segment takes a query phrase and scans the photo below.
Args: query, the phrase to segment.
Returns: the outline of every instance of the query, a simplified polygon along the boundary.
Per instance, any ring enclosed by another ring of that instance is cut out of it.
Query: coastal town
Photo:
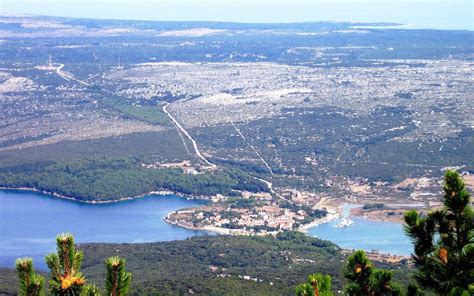
[[[241,198],[235,198],[217,195],[210,198],[210,203],[198,207],[178,210],[168,213],[164,219],[167,223],[194,230],[201,230],[230,235],[275,235],[280,232],[295,230],[304,232],[313,227],[337,219],[336,228],[350,227],[355,223],[350,217],[362,217],[369,220],[385,222],[402,223],[404,214],[407,210],[416,209],[425,214],[431,209],[439,208],[442,204],[439,199],[442,195],[438,181],[426,179],[412,180],[408,179],[393,187],[392,196],[382,196],[380,191],[360,182],[342,182],[339,186],[346,185],[347,195],[342,198],[332,198],[326,195],[321,195],[290,189],[283,190],[279,198],[269,193],[257,193],[243,192]],[[426,198],[413,198],[405,202],[398,202],[396,192],[408,186],[413,186],[412,196],[421,196]],[[464,174],[463,178],[469,188],[474,189],[474,175]],[[377,250],[373,250],[373,254],[378,254]],[[378,198],[375,193],[381,194]],[[344,213],[344,208],[349,209]]]
[[[275,234],[279,232],[284,231],[299,229],[327,216],[328,212],[326,208],[315,208],[299,205],[285,201],[280,201],[273,199],[271,195],[263,193],[248,196],[245,198],[228,198],[221,201],[191,209],[178,210],[168,214],[165,218],[166,222],[190,229],[195,229],[211,231],[223,234],[242,235],[262,235]]]

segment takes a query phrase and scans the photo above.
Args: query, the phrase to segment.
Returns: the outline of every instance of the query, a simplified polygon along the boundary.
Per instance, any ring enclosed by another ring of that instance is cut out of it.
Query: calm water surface
[[[58,233],[67,232],[74,234],[77,243],[87,242],[134,243],[178,240],[184,239],[192,236],[210,234],[203,231],[193,231],[167,224],[162,219],[170,212],[178,209],[200,205],[205,201],[189,200],[173,195],[162,196],[152,195],[140,199],[111,204],[91,205],[61,199],[47,195],[33,192],[0,190],[0,267],[13,267],[15,258],[27,256],[32,257],[38,269],[46,269],[43,259],[45,255],[55,250],[55,238]],[[333,227],[340,222],[340,218],[315,227],[309,230],[310,235],[333,241],[343,248],[352,249],[377,250],[381,252],[400,255],[409,255],[412,250],[412,245],[403,232],[401,223],[377,222],[358,217],[349,217],[355,223],[349,227],[341,228]],[[344,216],[348,218],[351,205],[346,205],[344,209]]]
[[[382,253],[386,253],[398,255],[409,255],[413,250],[413,246],[408,237],[403,233],[402,223],[372,221],[361,217],[349,217],[349,212],[353,205],[344,205],[343,216],[355,222],[350,226],[342,228],[336,228],[335,226],[340,223],[340,219],[335,219],[328,223],[319,225],[307,231],[309,235],[332,241],[341,247],[347,249],[362,249],[367,251],[376,250]]]
[[[178,240],[197,235],[210,234],[202,231],[194,231],[167,224],[162,219],[171,211],[183,208],[196,206],[205,203],[204,201],[189,200],[173,195],[162,196],[152,195],[140,199],[110,204],[92,205],[65,200],[39,193],[23,191],[0,190],[0,267],[13,267],[16,258],[25,256],[33,257],[36,267],[41,269],[45,268],[43,256],[55,250],[55,238],[58,233],[65,232],[71,232],[75,237],[76,243],[89,242],[135,243]]]

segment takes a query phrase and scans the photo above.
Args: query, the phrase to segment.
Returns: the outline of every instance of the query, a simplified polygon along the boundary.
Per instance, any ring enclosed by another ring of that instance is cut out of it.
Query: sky
[[[28,14],[108,19],[125,19],[171,21],[217,21],[240,22],[301,22],[324,21],[379,22],[394,22],[408,24],[415,28],[458,29],[474,30],[473,14],[473,0],[344,0],[211,0],[198,1],[194,0],[94,0],[0,0],[0,14]]]

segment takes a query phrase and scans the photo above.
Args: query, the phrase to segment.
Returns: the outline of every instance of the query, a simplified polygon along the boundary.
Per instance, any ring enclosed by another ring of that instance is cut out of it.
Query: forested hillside
[[[104,259],[115,254],[127,260],[127,270],[133,274],[133,279],[129,295],[188,295],[192,292],[202,295],[293,295],[296,285],[305,280],[309,273],[321,272],[332,276],[335,290],[341,290],[344,284],[340,273],[345,258],[338,247],[330,242],[312,238],[296,232],[289,232],[275,237],[206,236],[180,241],[144,244],[88,244],[78,245],[78,249],[84,250],[84,262],[82,270],[86,278],[103,289],[105,271]],[[14,295],[17,290],[17,279],[13,269],[0,269],[0,295]],[[392,265],[376,262],[379,267],[396,269],[395,277],[403,282],[408,276],[406,264]]]

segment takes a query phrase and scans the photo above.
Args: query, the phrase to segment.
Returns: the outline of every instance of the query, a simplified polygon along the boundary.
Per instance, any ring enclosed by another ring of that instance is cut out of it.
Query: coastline
[[[36,188],[24,187],[8,187],[0,186],[0,190],[23,191],[29,191],[48,195],[53,197],[85,204],[110,204],[139,199],[151,195],[157,195],[161,196],[170,195],[175,195],[182,198],[190,200],[205,200],[209,201],[212,200],[212,196],[197,196],[187,195],[167,190],[151,191],[139,195],[110,200],[84,200],[77,198],[60,194],[56,192],[50,192]],[[171,213],[168,214],[163,220],[167,223],[191,230],[209,231],[224,235],[256,235],[260,236],[269,235],[274,235],[279,232],[255,233],[250,233],[239,230],[223,228],[214,226],[195,227],[175,221],[168,220]],[[333,213],[328,213],[325,217],[313,220],[312,222],[299,226],[296,230],[306,234],[310,228],[329,222],[338,217],[340,215]]]
[[[307,224],[301,225],[297,230],[306,234],[307,235],[310,228],[312,228],[322,224],[328,223],[335,219],[341,218],[342,217],[343,209],[344,204],[337,202],[334,204],[325,199],[322,199],[318,204],[318,208],[322,208],[327,210],[327,213],[325,217],[319,219],[315,219],[311,222]]]
[[[282,231],[261,232],[258,233],[250,232],[240,229],[229,229],[210,225],[202,226],[195,226],[191,224],[170,218],[174,211],[171,211],[162,219],[165,223],[190,230],[214,233],[218,235],[228,235],[259,236],[275,236]],[[154,194],[162,196],[170,194],[175,194],[181,198],[190,199],[198,199],[200,198],[180,195],[170,191],[153,191],[132,197],[128,197],[107,201],[85,201],[52,192],[43,191],[36,188],[20,187],[14,188],[4,187],[0,187],[0,190],[27,191],[41,193],[67,200],[89,204],[105,204],[137,199]],[[311,222],[300,226],[294,230],[304,233],[305,235],[309,235],[308,233],[311,228],[330,222],[341,217],[341,204],[336,207],[333,207],[326,217],[315,219]],[[372,256],[397,261],[408,257],[405,256],[394,255],[390,253],[378,252],[372,254]],[[368,217],[360,216],[359,217],[375,221],[390,222],[394,221],[386,221],[375,219],[369,219]]]
[[[325,217],[318,219],[316,219],[309,223],[302,225],[298,227],[298,231],[308,234],[309,229],[317,226],[323,224],[328,223],[333,220],[338,218],[340,216],[339,215],[332,213],[328,213]]]
[[[171,214],[172,213],[168,213],[162,220],[167,223],[171,225],[173,225],[184,228],[189,230],[204,231],[209,231],[214,232],[221,235],[232,235],[232,233],[230,233],[230,229],[223,228],[211,226],[199,227],[194,226],[187,224],[189,223],[184,223],[177,220],[170,220],[169,218]]]
[[[279,232],[276,231],[274,232],[258,233],[253,233],[246,231],[241,230],[243,229],[231,229],[225,228],[209,225],[201,227],[192,226],[187,223],[184,223],[177,220],[169,220],[169,214],[163,218],[166,223],[180,227],[190,230],[203,231],[212,232],[216,233],[220,235],[233,235],[256,236],[260,236],[275,235]]]
[[[144,193],[139,195],[119,198],[118,199],[98,200],[84,200],[74,197],[63,195],[56,192],[52,192],[41,190],[36,188],[24,187],[8,187],[0,186],[0,190],[23,191],[27,191],[45,194],[58,198],[86,204],[108,204],[121,202],[139,199],[149,195],[158,195],[162,196],[167,195],[175,195],[182,198],[190,200],[196,199],[197,200],[211,200],[211,197],[197,196],[187,195],[167,190],[152,191]]]
[[[118,199],[98,200],[85,200],[75,197],[63,195],[56,192],[52,192],[29,187],[10,187],[0,186],[0,190],[23,191],[27,191],[39,193],[66,200],[87,204],[109,204],[135,200],[151,195],[157,195],[161,196],[170,195],[174,195],[189,200],[204,200],[211,201],[213,196],[188,195],[168,190],[158,190],[147,192],[134,196],[123,197]],[[310,228],[327,223],[341,216],[339,212],[343,209],[340,205],[335,208],[335,213],[329,213],[324,217],[320,219],[316,219],[309,223],[299,226],[297,230],[306,234]],[[349,216],[361,217],[373,221],[380,222],[403,223],[403,220],[378,218],[371,216],[365,215],[365,213],[359,213],[351,210]],[[188,229],[199,230],[203,230],[207,231],[207,229],[197,228],[196,229],[170,222],[165,220],[167,223],[177,225]],[[218,230],[210,230],[212,231],[224,234],[228,234],[225,228],[213,227],[214,228],[218,228]]]
[[[170,220],[171,213],[167,213],[169,214],[162,219],[169,224],[174,225],[185,228],[190,230],[209,231],[224,235],[254,235],[258,236],[275,235],[281,231],[266,232],[262,233],[256,233],[245,231],[241,229],[231,229],[225,228],[209,225],[200,227],[191,225],[188,223],[184,223],[178,220]],[[340,216],[336,214],[331,213],[322,218],[316,219],[309,223],[300,226],[295,230],[308,235],[308,230],[313,227],[323,224],[327,223],[339,217]]]
[[[176,220],[169,220],[170,214],[163,218],[166,223],[191,230],[212,232],[221,235],[228,235],[259,236],[276,236],[280,231],[260,233],[256,233],[246,232],[240,229],[230,229],[213,226],[207,225],[209,226],[198,227]],[[384,252],[369,250],[365,250],[368,257],[372,260],[381,262],[398,263],[404,260],[410,260],[410,255],[399,255],[388,252]],[[320,219],[316,219],[310,223],[302,225],[296,230],[307,235],[310,228],[327,223],[333,220],[341,217],[341,215],[337,213],[330,213],[325,217]],[[342,253],[347,255],[353,253],[355,249],[341,248]]]

